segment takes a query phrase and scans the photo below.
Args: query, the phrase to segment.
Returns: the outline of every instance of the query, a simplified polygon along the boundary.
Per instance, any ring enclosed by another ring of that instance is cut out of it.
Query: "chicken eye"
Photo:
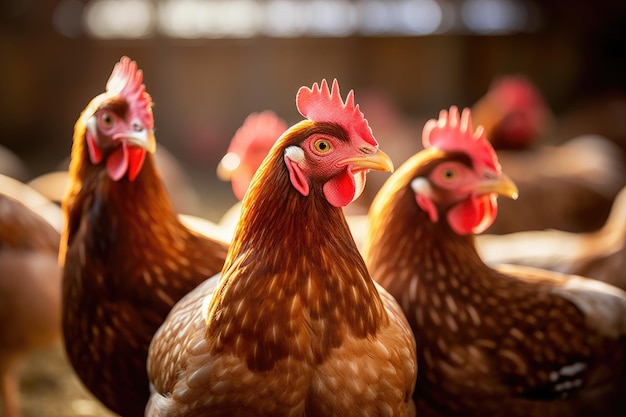
[[[449,181],[450,181],[456,178],[456,172],[455,170],[451,168],[448,168],[443,170],[441,175],[444,180]]]
[[[102,124],[105,128],[109,128],[113,126],[114,122],[113,118],[111,114],[107,112],[103,112],[100,117]]]
[[[314,150],[322,154],[328,153],[331,149],[331,142],[325,139],[319,139],[314,142]]]

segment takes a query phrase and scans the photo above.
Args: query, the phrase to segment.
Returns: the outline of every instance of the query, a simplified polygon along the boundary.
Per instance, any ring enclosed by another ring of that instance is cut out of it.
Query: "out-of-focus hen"
[[[500,163],[519,188],[521,198],[517,201],[502,201],[501,213],[490,228],[489,233],[498,234],[549,228],[573,232],[591,231],[600,227],[607,215],[614,197],[626,183],[626,160],[620,148],[607,138],[592,133],[602,126],[588,126],[589,131],[560,143],[549,140],[559,123],[538,88],[527,78],[516,74],[495,79],[487,93],[474,104],[472,111],[475,123],[484,127],[487,138],[497,150]]]
[[[469,109],[460,118],[457,108],[451,107],[450,112],[442,111],[439,119],[426,122],[423,137],[425,150],[414,155],[393,174],[377,195],[371,207],[369,235],[364,247],[364,256],[373,277],[398,299],[414,330],[418,345],[418,362],[420,366],[415,393],[418,414],[456,416],[621,416],[626,406],[623,393],[626,371],[626,293],[603,282],[536,269],[509,267],[498,270],[487,267],[476,251],[473,234],[485,230],[497,215],[496,195],[515,197],[517,188],[501,171],[495,153],[480,128],[473,132]]]
[[[0,174],[0,193],[16,200],[27,207],[45,220],[56,230],[60,233],[63,223],[63,214],[61,209],[55,202],[50,200],[28,185],[11,177]]]
[[[226,243],[204,237],[189,230],[178,219],[156,168],[152,154],[156,146],[153,129],[152,102],[142,83],[142,73],[130,58],[124,57],[115,66],[106,86],[106,92],[95,97],[82,113],[75,126],[70,169],[70,183],[62,205],[66,219],[61,241],[60,259],[64,264],[63,287],[63,331],[68,357],[76,372],[88,389],[110,409],[124,416],[142,416],[150,393],[145,365],[149,341],[173,305],[198,284],[221,270],[227,249]]]
[[[226,154],[219,163],[217,171],[219,177],[225,181],[230,181],[234,194],[238,200],[242,200],[254,175],[276,141],[288,127],[285,121],[280,118],[273,112],[268,109],[262,112],[250,114],[232,138]]]
[[[502,235],[482,235],[477,237],[477,249],[487,264],[496,265],[504,263],[531,266],[569,274],[580,275],[600,280],[626,290],[626,186],[618,195],[613,204],[611,212],[604,226],[597,231],[586,233],[573,233],[556,230],[526,231]]]
[[[621,188],[626,185],[626,168],[624,155],[616,145],[604,137],[593,135],[584,135],[570,140],[558,146],[546,145],[522,151],[500,150],[498,154],[501,165],[516,183],[520,192],[520,199],[516,201],[502,201],[501,214],[487,232],[500,234],[520,231],[545,229],[549,228],[572,232],[587,232],[600,228],[608,216],[612,202]]]
[[[0,194],[0,401],[4,401],[0,409],[4,417],[16,417],[20,415],[18,395],[18,383],[19,365],[24,356],[38,349],[50,346],[60,340],[61,328],[61,270],[57,261],[59,242],[59,233],[46,221],[22,203],[4,194]]]
[[[532,148],[546,133],[554,122],[554,116],[542,94],[536,86],[528,79],[521,75],[508,75],[494,79],[485,95],[475,102],[472,108],[473,118],[477,125],[482,125],[486,136],[496,150],[505,149],[514,149],[518,150]]]
[[[262,112],[250,114],[239,129],[235,132],[226,153],[218,165],[217,172],[219,178],[225,181],[230,181],[234,193],[239,202],[233,205],[222,217],[219,222],[220,227],[226,230],[232,235],[240,216],[241,202],[249,186],[251,179],[278,138],[288,127],[285,121],[280,118],[272,111],[267,110]]]
[[[244,198],[241,217],[221,275],[205,282],[177,304],[155,336],[150,347],[148,366],[153,392],[146,416],[414,416],[414,407],[411,397],[416,374],[415,341],[396,301],[373,282],[351,236],[341,207],[350,203],[363,191],[367,170],[392,170],[391,160],[380,150],[351,92],[344,104],[335,79],[331,93],[326,82],[298,90],[297,107],[306,119],[287,130],[278,140],[255,175]]]
[[[21,181],[26,179],[29,175],[29,169],[19,156],[9,149],[1,145],[0,146],[0,174],[14,178]]]

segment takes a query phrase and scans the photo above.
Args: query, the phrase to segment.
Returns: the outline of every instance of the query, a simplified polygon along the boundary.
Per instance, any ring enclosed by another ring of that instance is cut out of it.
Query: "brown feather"
[[[84,140],[85,133],[84,116],[76,124],[68,190],[63,202],[66,224],[63,232],[60,258],[64,264],[63,297],[63,327],[69,359],[84,383],[107,407],[122,415],[142,415],[148,398],[148,382],[145,367],[148,346],[152,336],[175,302],[205,279],[220,271],[227,249],[226,243],[200,236],[184,227],[179,221],[149,153],[141,171],[133,182],[125,177],[115,183],[108,177],[103,166],[90,164]]]
[[[59,233],[40,216],[17,200],[0,193],[0,413],[6,417],[19,415],[19,368],[24,357],[36,350],[50,346],[60,340],[61,328],[61,271],[56,260],[59,242]]]
[[[146,415],[191,416],[207,415],[226,416],[270,415],[275,416],[412,415],[411,393],[415,369],[412,334],[395,301],[381,289],[381,295],[371,279],[347,226],[342,210],[331,206],[323,197],[322,185],[325,179],[312,180],[310,196],[302,196],[291,186],[283,157],[284,149],[316,132],[325,132],[326,127],[303,123],[287,133],[272,150],[255,176],[243,202],[242,214],[221,277],[205,282],[177,304],[151,344],[148,362],[150,378],[156,389]]]
[[[458,156],[430,149],[415,155],[396,171],[380,191],[371,207],[369,234],[364,247],[364,255],[373,277],[398,299],[416,335],[420,368],[415,395],[418,411],[428,410],[428,415],[465,416],[552,416],[619,415],[625,405],[620,393],[624,381],[626,334],[626,294],[611,286],[581,286],[572,278],[550,273],[508,269],[503,273],[486,267],[475,249],[473,236],[459,236],[451,230],[446,220],[445,207],[440,207],[439,222],[433,223],[419,207],[409,184],[414,178],[425,177],[434,166],[444,160],[458,160]]]

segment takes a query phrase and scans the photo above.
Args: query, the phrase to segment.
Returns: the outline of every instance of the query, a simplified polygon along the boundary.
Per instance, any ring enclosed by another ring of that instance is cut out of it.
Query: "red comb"
[[[153,128],[153,117],[151,109],[152,100],[150,96],[146,91],[143,81],[143,72],[137,68],[137,63],[124,55],[119,62],[115,65],[111,75],[106,85],[106,90],[109,95],[118,95],[123,98],[135,108],[138,109],[138,115],[143,123],[149,128]]]
[[[358,105],[354,106],[354,91],[350,90],[344,104],[340,95],[338,83],[336,79],[333,80],[332,91],[330,91],[326,79],[321,81],[321,87],[315,82],[311,88],[305,87],[301,87],[298,92],[296,98],[297,107],[300,113],[308,119],[317,122],[332,122],[340,125],[349,132],[352,137],[353,132],[371,145],[379,146],[373,135],[368,123]]]
[[[471,112],[469,108],[465,108],[460,117],[457,106],[451,106],[449,112],[445,110],[440,111],[439,120],[432,119],[425,123],[422,139],[424,148],[435,147],[444,151],[452,151],[463,152],[470,156],[478,168],[486,168],[500,173],[500,168],[495,151],[490,143],[486,138],[484,128],[479,125],[474,133],[471,118]]]
[[[544,98],[536,86],[528,79],[520,75],[502,76],[495,80],[490,87],[488,94],[495,97],[499,105],[507,109],[519,109],[523,111],[531,111],[538,108],[547,107]]]
[[[260,113],[252,113],[247,117],[242,125],[236,132],[232,139],[227,152],[235,152],[242,155],[248,147],[254,144],[267,148],[268,151],[278,138],[288,127],[285,121],[280,118],[271,110],[266,110]]]

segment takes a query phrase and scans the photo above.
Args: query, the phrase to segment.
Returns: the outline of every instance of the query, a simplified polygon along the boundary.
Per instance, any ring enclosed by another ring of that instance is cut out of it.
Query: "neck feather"
[[[164,185],[156,168],[152,154],[147,154],[139,174],[132,182],[125,176],[118,181],[111,180],[105,171],[106,157],[97,165],[91,164],[84,138],[85,128],[76,130],[72,151],[72,156],[69,171],[69,183],[62,205],[65,218],[60,259],[64,259],[65,253],[82,223],[87,222],[91,227],[100,228],[105,236],[112,236],[119,241],[130,242],[137,237],[145,237],[151,234],[169,235],[182,233],[182,228]]]
[[[411,280],[418,279],[420,288],[425,288],[429,285],[443,285],[444,281],[453,275],[456,280],[475,280],[477,275],[484,272],[487,267],[481,259],[476,250],[473,235],[460,236],[451,229],[446,220],[446,213],[439,213],[439,220],[433,223],[428,216],[416,203],[414,194],[406,180],[384,185],[370,208],[368,237],[364,246],[365,259],[373,277],[399,299],[405,295]]]
[[[321,184],[312,183],[309,196],[303,196],[291,186],[282,155],[282,147],[275,147],[270,157],[258,172],[243,202],[241,218],[228,254],[220,287],[209,308],[209,333],[218,334],[218,348],[233,350],[237,355],[245,356],[249,367],[256,369],[269,369],[279,360],[291,356],[314,362],[322,361],[332,348],[338,347],[346,334],[363,338],[374,334],[388,319],[381,300],[348,228],[342,210],[331,205],[324,198]]]

